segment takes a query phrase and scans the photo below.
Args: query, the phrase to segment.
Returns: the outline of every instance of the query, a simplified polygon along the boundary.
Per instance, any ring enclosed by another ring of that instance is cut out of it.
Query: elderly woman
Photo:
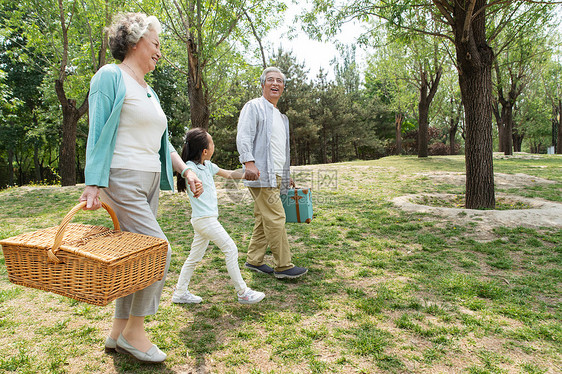
[[[98,209],[101,205],[99,197],[113,208],[123,230],[166,239],[156,219],[160,189],[173,190],[173,169],[185,177],[195,195],[199,196],[202,192],[201,181],[186,166],[168,140],[167,119],[161,108],[156,94],[144,79],[146,74],[153,70],[161,57],[159,37],[161,26],[156,17],[148,17],[141,13],[128,13],[119,16],[109,30],[111,54],[122,63],[106,65],[99,70],[91,80],[89,99],[89,117],[90,125],[86,156],[85,177],[86,187],[79,201],[87,201],[86,209]],[[163,362],[167,356],[157,346],[151,343],[145,331],[144,322],[145,316],[156,314],[166,276],[162,280],[133,294],[116,300],[113,326],[105,344],[106,351],[116,351],[131,355],[143,362]],[[165,275],[168,271],[172,249],[169,247]]]

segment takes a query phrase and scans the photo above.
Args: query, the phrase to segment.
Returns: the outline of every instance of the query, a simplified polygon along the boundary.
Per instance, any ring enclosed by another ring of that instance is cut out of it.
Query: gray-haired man
[[[285,225],[285,215],[283,206],[279,196],[281,190],[285,190],[290,181],[289,119],[276,108],[285,86],[285,76],[278,68],[269,67],[261,74],[262,97],[251,100],[244,106],[240,114],[237,131],[237,146],[241,162],[245,168],[246,184],[254,200],[255,225],[248,249],[246,267],[255,271],[273,275],[278,278],[297,278],[307,273],[308,269],[293,265]],[[274,258],[274,270],[264,263],[264,256],[269,246]]]

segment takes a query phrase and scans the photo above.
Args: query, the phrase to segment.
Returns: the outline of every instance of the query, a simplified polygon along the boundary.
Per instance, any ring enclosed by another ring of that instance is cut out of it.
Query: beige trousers
[[[122,230],[156,237],[167,240],[156,219],[159,195],[160,173],[155,173],[122,169],[110,169],[109,187],[101,189],[101,200],[110,205],[113,209],[119,221]],[[168,244],[167,260],[163,278],[149,286],[130,295],[115,300],[115,319],[127,319],[131,316],[143,316],[152,315],[157,312],[171,258],[171,249]]]
[[[248,249],[247,258],[247,262],[252,265],[257,266],[263,265],[265,254],[269,246],[274,259],[274,270],[280,272],[291,268],[295,266],[291,263],[291,255],[285,225],[285,212],[280,197],[280,187],[263,187],[261,188],[249,187],[250,192],[254,200],[254,210],[255,222],[252,237]],[[281,179],[279,176],[277,185],[280,186]]]

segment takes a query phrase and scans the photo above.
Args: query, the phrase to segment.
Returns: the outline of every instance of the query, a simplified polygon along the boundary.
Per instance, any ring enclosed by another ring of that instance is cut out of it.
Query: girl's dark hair
[[[202,128],[193,128],[186,133],[185,141],[181,153],[181,157],[184,162],[191,161],[195,163],[199,163],[200,162],[203,150],[207,149],[209,146],[208,133]],[[184,178],[178,175],[177,182],[177,186],[178,192],[182,192],[186,191],[186,182]]]

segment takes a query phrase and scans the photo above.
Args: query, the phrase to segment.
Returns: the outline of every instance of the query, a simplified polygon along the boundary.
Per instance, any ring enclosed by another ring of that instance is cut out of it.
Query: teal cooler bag
[[[313,217],[313,210],[311,196],[311,189],[294,188],[296,189],[288,189],[286,194],[281,195],[286,217],[286,222],[296,222],[301,223],[303,222],[310,223]]]

